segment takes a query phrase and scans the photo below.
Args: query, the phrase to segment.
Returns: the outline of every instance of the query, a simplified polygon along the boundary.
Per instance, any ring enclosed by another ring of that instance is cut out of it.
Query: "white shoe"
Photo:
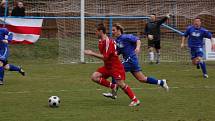
[[[4,84],[3,81],[0,80],[0,85],[3,85]]]
[[[204,74],[203,76],[204,78],[208,78],[210,77],[206,74]]]
[[[166,79],[162,79],[163,83],[164,83],[162,87],[168,92],[169,90],[169,88],[167,84],[167,80]]]
[[[102,95],[108,98],[116,99],[117,97],[117,95],[114,95],[112,90],[112,93],[108,92],[109,93],[102,93]]]
[[[141,103],[140,102],[139,100],[135,101],[132,101],[128,106],[132,107],[137,106]]]
[[[113,95],[112,93],[102,93],[103,95],[104,96],[108,98],[116,99],[117,97],[117,95]]]

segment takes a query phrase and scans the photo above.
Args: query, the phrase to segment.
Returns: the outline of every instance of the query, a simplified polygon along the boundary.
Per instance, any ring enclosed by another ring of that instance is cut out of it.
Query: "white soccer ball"
[[[51,107],[59,107],[60,103],[60,98],[57,96],[51,96],[48,100],[48,105]]]

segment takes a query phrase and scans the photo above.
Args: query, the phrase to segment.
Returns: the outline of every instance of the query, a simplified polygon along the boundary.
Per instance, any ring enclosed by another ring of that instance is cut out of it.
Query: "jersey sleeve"
[[[210,39],[212,38],[212,36],[211,32],[210,32],[207,30],[205,30],[204,33],[204,37]]]
[[[10,43],[11,42],[13,38],[13,34],[12,33],[8,31],[9,30],[5,28],[4,30],[4,34],[8,36],[7,39]]]
[[[165,21],[169,18],[165,17],[163,18],[159,20],[158,20],[157,24],[158,22],[158,26],[159,26],[165,22]]]
[[[189,36],[190,32],[190,28],[192,28],[190,26],[188,27],[187,28],[183,35],[184,36],[186,37]]]
[[[127,35],[127,38],[126,39],[131,42],[136,43],[138,39],[139,41],[140,39],[139,38],[131,34]]]

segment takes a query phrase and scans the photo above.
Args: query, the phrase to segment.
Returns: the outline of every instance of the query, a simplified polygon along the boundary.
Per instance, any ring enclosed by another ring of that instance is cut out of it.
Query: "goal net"
[[[111,30],[113,23],[121,23],[125,29],[125,33],[133,34],[139,36],[142,42],[142,50],[139,56],[141,63],[148,62],[147,41],[143,36],[145,24],[148,20],[146,17],[151,14],[156,14],[159,19],[171,12],[174,15],[165,23],[169,27],[161,26],[161,61],[166,62],[185,62],[190,60],[188,49],[181,49],[180,46],[181,35],[173,30],[185,31],[186,27],[191,24],[195,17],[200,17],[202,20],[202,26],[204,27],[213,33],[215,32],[215,4],[214,0],[145,0],[84,0],[85,27],[85,32],[83,33],[85,36],[85,41],[84,45],[86,49],[90,49],[97,50],[97,38],[95,35],[95,28],[100,22],[104,22],[107,27],[108,31],[108,35],[112,36]],[[81,12],[81,0],[23,0],[26,7],[27,15],[40,16],[53,16],[56,18],[52,19],[45,18],[47,26],[51,22],[56,24],[57,32],[55,33],[57,38],[59,41],[59,63],[65,63],[80,62],[81,54],[81,18],[80,20]],[[85,62],[99,62],[99,60],[85,56],[84,58]],[[10,9],[15,1],[15,0],[9,3]],[[54,24],[50,24],[50,28],[51,26]]]

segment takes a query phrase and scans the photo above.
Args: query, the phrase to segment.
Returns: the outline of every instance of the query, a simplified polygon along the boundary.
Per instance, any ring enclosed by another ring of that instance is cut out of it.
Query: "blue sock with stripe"
[[[116,84],[116,80],[112,77],[112,84]]]
[[[198,64],[200,64],[201,69],[203,73],[203,74],[207,74],[206,63],[203,61],[202,61]]]
[[[20,67],[10,64],[9,65],[9,71],[18,71],[18,72],[22,69]]]
[[[4,77],[4,67],[2,65],[0,68],[0,80],[3,81]]]
[[[158,80],[154,78],[150,77],[147,77],[147,82],[146,83],[159,85],[162,86],[163,86],[164,82],[162,80]]]

